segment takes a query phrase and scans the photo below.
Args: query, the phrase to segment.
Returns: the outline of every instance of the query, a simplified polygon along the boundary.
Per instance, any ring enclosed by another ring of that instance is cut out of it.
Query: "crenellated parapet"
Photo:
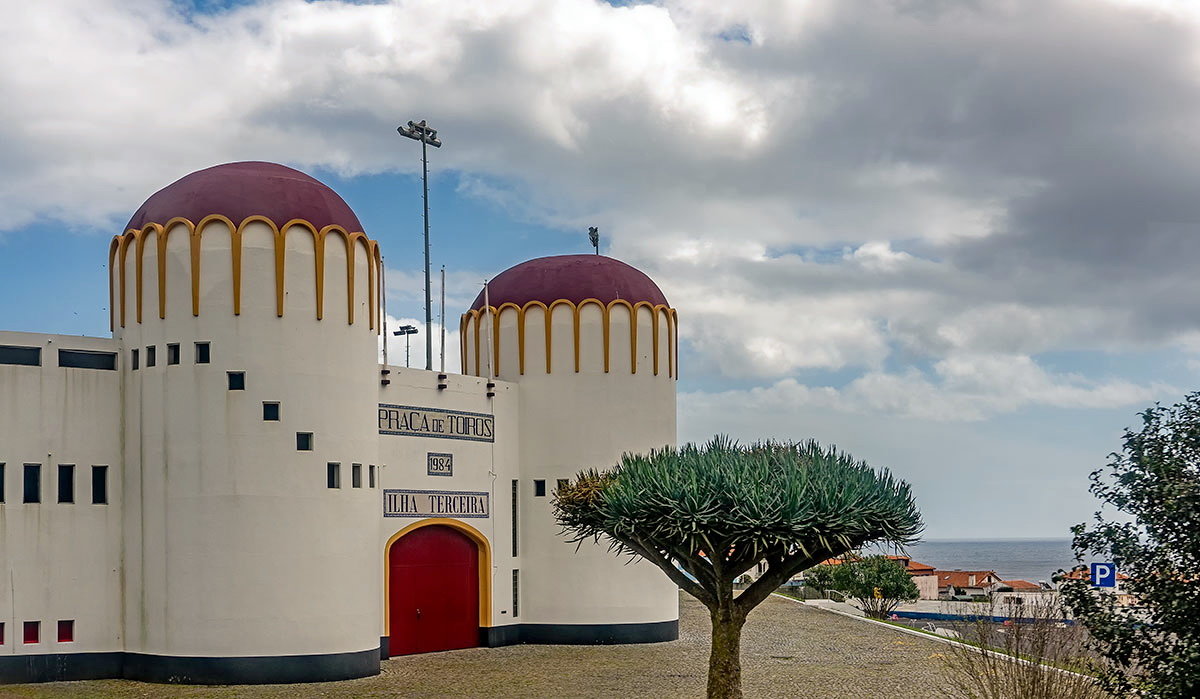
[[[382,259],[379,244],[360,231],[351,231],[337,224],[318,225],[296,217],[279,226],[267,215],[249,215],[236,222],[223,214],[209,214],[195,221],[177,216],[163,222],[149,222],[112,238],[109,253],[111,328],[147,321],[146,296],[157,298],[157,318],[166,319],[169,308],[196,316],[201,315],[204,283],[228,284],[229,307],[225,309],[204,309],[242,314],[244,280],[250,275],[269,275],[272,279],[275,315],[284,317],[289,289],[289,265],[311,265],[311,308],[291,310],[313,313],[318,320],[325,318],[327,301],[345,303],[347,324],[364,320],[355,314],[356,300],[365,297],[367,328],[378,333],[382,277]],[[256,232],[268,240],[273,258],[265,270],[260,264],[248,269],[244,262],[247,236]],[[169,290],[176,287],[169,275],[180,272],[186,275],[190,299],[170,298]],[[341,288],[328,289],[329,262],[344,266],[344,297]],[[220,245],[207,246],[204,241],[220,235]],[[298,245],[288,244],[299,235],[309,242]],[[181,236],[187,240],[185,245],[172,245],[172,240]],[[340,245],[328,239],[340,239]]]
[[[519,305],[513,302],[471,309],[464,313],[460,322],[462,372],[481,376],[488,372],[490,362],[493,375],[503,378],[544,370],[545,374],[591,372],[662,375],[678,379],[678,358],[677,311],[665,304],[615,299],[606,303],[596,298],[585,298],[577,303],[569,299],[558,299],[547,303],[534,299]]]

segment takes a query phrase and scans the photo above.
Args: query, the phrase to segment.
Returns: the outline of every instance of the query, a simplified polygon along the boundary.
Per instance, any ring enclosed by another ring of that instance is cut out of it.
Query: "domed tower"
[[[552,494],[558,480],[572,478],[583,468],[613,466],[625,452],[641,452],[676,444],[677,316],[656,284],[644,273],[618,260],[598,255],[566,255],[530,260],[504,271],[489,283],[486,295],[482,292],[461,322],[463,373],[495,377],[520,385],[520,537],[518,550],[522,635],[526,642],[628,642],[669,640],[678,636],[677,587],[655,566],[642,560],[632,564],[612,554],[604,544],[584,543],[578,550],[561,536],[551,513]]]
[[[110,248],[111,321],[124,358],[124,447],[126,676],[159,681],[240,683],[330,680],[378,673],[380,612],[377,551],[369,533],[376,527],[377,491],[351,485],[351,472],[377,462],[376,416],[379,250],[344,201],[323,183],[290,168],[261,161],[220,165],[187,175],[148,198]]]

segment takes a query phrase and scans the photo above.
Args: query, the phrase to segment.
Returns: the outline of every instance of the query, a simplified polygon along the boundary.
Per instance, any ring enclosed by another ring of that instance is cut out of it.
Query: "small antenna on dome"
[[[599,242],[599,232],[597,227],[589,227],[588,232],[589,238],[591,245],[595,248],[595,252],[598,256],[599,252],[598,248]]]

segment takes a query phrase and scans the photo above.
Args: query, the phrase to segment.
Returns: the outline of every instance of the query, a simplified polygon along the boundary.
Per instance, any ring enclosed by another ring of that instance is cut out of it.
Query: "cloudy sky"
[[[192,170],[233,160],[270,159],[307,170],[340,191],[385,248],[391,313],[399,320],[421,318],[419,149],[393,130],[410,118],[428,118],[446,145],[432,154],[433,264],[447,266],[449,314],[456,319],[484,278],[528,257],[587,251],[586,227],[601,228],[604,252],[648,271],[681,316],[680,439],[818,437],[912,481],[933,538],[1059,537],[1095,508],[1085,482],[1149,403],[1177,400],[1200,383],[1200,14],[1168,0],[813,0],[788,2],[695,0],[615,6],[590,0],[398,0],[391,2],[92,0],[0,0],[0,293],[0,329],[106,335],[106,241],[149,194]]]

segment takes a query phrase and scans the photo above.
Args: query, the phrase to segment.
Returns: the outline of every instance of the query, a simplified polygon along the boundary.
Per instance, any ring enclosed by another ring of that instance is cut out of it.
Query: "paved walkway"
[[[122,697],[231,697],[286,699],[305,697],[644,697],[657,699],[704,696],[709,638],[707,611],[690,597],[681,595],[681,635],[678,641],[656,644],[617,646],[515,646],[492,649],[473,649],[399,658],[385,662],[380,676],[343,682],[305,685],[213,687],[185,687],[147,684],[117,680],[0,687],[0,697]],[[796,698],[945,696],[939,657],[947,648],[941,644],[773,596],[750,615],[743,638],[743,680],[747,697]]]

